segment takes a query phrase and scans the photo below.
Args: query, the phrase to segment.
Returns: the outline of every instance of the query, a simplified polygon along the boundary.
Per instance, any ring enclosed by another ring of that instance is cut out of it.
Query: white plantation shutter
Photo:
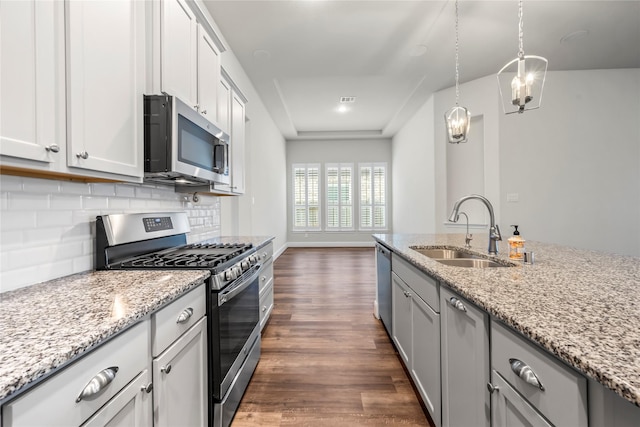
[[[327,219],[326,230],[330,231],[353,230],[353,164],[326,164],[326,201]]]
[[[320,231],[320,164],[292,164],[293,190],[293,216],[293,229],[299,231]]]
[[[360,192],[360,221],[359,228],[362,230],[382,230],[387,229],[386,178],[386,163],[372,163],[370,164],[359,164]]]

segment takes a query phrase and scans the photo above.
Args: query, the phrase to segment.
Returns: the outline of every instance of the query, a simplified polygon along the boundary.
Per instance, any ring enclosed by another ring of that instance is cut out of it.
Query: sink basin
[[[481,258],[472,254],[452,249],[441,249],[419,248],[410,248],[428,257],[440,260],[443,259],[450,259],[465,258],[470,259]]]
[[[455,249],[437,248],[431,248],[409,247],[413,250],[434,260],[446,265],[452,266],[472,268],[510,267],[515,266],[499,263],[483,257]]]
[[[483,259],[456,258],[454,259],[437,259],[436,261],[446,265],[452,266],[463,267],[480,268],[503,267],[509,267],[509,266],[492,261],[493,260]]]

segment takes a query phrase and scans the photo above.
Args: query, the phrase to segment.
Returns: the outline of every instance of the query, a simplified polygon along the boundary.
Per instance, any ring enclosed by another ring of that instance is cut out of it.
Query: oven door
[[[241,367],[248,353],[259,334],[259,272],[260,264],[253,266],[241,276],[218,293],[211,293],[211,310],[209,334],[211,354],[211,386],[214,399],[221,400],[228,390]]]

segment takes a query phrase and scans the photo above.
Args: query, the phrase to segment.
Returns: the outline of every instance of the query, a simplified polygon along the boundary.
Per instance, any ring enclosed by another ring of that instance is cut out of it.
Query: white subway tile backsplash
[[[188,237],[190,243],[212,238],[220,235],[220,200],[216,197],[203,195],[198,203],[186,202],[185,197],[191,200],[191,195],[175,193],[172,187],[131,184],[94,183],[90,184],[66,181],[55,181],[0,175],[0,292],[22,287],[94,268],[95,234],[96,215],[158,211],[185,211],[189,216],[192,230]]]
[[[116,191],[115,184],[109,183],[92,183],[91,186],[91,191],[93,195],[108,196],[116,196]]]

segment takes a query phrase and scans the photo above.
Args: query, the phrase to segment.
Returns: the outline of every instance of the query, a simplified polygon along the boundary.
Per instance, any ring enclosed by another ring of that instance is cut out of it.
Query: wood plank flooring
[[[237,411],[232,427],[257,426],[374,426],[384,425],[429,426],[429,422],[383,326],[372,314],[375,297],[376,266],[374,248],[288,248],[274,263],[274,309],[269,322],[263,331],[261,359]]]

